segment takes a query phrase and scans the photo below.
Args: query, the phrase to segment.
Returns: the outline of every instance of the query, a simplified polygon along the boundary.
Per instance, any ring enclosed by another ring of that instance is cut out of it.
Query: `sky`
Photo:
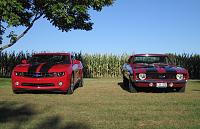
[[[200,0],[116,0],[112,6],[106,7],[100,12],[90,10],[91,18],[94,23],[93,30],[89,31],[77,30],[73,30],[69,32],[62,32],[53,26],[45,19],[41,19],[35,23],[32,29],[12,47],[5,50],[6,51],[13,51],[20,52],[18,51],[39,52],[43,51],[54,52],[79,52],[93,54],[121,54],[125,53],[129,54],[140,53],[179,53],[200,54]]]

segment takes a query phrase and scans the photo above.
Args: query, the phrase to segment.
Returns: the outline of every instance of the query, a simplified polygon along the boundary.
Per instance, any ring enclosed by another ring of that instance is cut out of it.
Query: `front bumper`
[[[187,82],[187,80],[132,80],[133,84],[137,87],[150,87],[165,88],[169,88],[167,87],[172,88],[181,88],[186,86]],[[163,86],[159,86],[158,84],[163,84]]]
[[[26,91],[30,90],[45,91],[59,91],[66,92],[70,85],[70,77],[65,75],[66,76],[60,77],[44,78],[35,78],[23,77],[13,76],[12,79],[12,89],[15,91]]]

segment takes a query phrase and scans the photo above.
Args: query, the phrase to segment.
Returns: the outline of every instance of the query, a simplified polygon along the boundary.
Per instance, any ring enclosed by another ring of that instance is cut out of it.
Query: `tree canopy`
[[[36,21],[41,17],[47,19],[52,25],[56,27],[60,30],[64,32],[67,32],[74,29],[74,30],[78,29],[85,30],[91,30],[93,24],[90,18],[90,15],[88,11],[92,9],[97,11],[101,11],[103,7],[112,5],[114,0],[0,0],[0,51],[1,51],[13,45],[30,30],[35,22]],[[15,29],[20,26],[24,26],[25,30],[20,34],[15,34]],[[9,42],[8,43],[4,43],[4,38],[8,38]]]

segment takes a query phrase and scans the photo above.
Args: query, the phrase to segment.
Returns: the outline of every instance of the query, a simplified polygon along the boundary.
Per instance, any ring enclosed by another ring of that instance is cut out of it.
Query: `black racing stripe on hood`
[[[176,69],[173,67],[168,66],[166,67],[165,68],[166,73],[177,73]]]
[[[36,73],[36,71],[40,64],[38,63],[36,64],[31,64],[28,69],[28,73]]]
[[[150,68],[148,68],[146,69],[146,73],[157,73],[159,71],[154,67]]]
[[[42,65],[42,67],[41,67],[39,72],[44,73],[48,73],[48,72],[53,66],[57,64],[58,63],[44,63],[46,64]]]

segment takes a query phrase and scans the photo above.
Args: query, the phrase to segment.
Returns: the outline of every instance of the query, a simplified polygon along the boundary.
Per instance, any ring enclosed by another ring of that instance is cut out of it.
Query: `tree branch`
[[[25,32],[23,32],[18,36],[15,38],[11,38],[9,43],[8,43],[5,45],[1,47],[0,48],[0,52],[7,48],[12,46],[20,39],[31,29],[36,20],[37,20],[44,14],[39,14],[38,16],[37,13],[35,17],[29,26],[23,31]]]

